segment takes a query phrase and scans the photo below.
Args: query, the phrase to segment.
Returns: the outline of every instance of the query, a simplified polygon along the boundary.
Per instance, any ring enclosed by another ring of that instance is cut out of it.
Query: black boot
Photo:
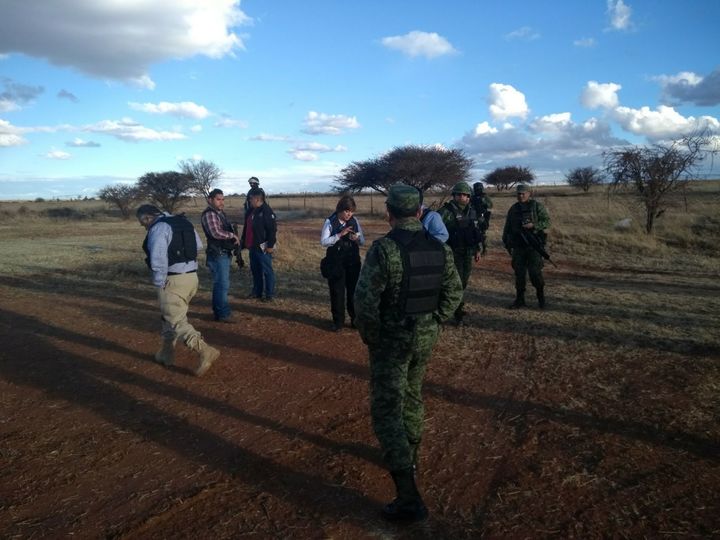
[[[428,516],[428,512],[418,491],[415,483],[414,472],[414,468],[411,467],[406,469],[391,472],[392,477],[396,487],[397,497],[383,508],[382,514],[385,519],[396,521],[415,522],[425,520]]]
[[[516,309],[521,308],[526,306],[524,295],[525,291],[520,289],[516,289],[516,297],[513,303],[508,307],[511,309]]]
[[[545,297],[544,293],[544,289],[545,288],[541,287],[536,289],[536,293],[537,292],[538,305],[540,309],[544,309],[546,305]]]

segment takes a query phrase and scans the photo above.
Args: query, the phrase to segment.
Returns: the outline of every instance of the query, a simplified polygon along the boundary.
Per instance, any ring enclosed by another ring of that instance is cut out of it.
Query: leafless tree
[[[191,189],[194,193],[205,198],[209,196],[210,191],[215,187],[217,180],[221,178],[223,173],[220,168],[210,161],[202,160],[184,160],[177,163],[182,173],[192,178]]]
[[[670,195],[675,192],[684,190],[690,180],[694,179],[700,165],[706,157],[713,155],[717,152],[717,147],[711,147],[712,139],[708,131],[704,130],[686,136],[672,143],[665,145],[638,146],[607,151],[603,155],[606,169],[612,180],[611,189],[623,188],[630,189],[642,202],[645,213],[645,229],[647,234],[651,234],[655,222],[667,209]]]
[[[593,185],[598,185],[603,183],[605,178],[602,170],[592,167],[579,167],[568,172],[565,177],[568,185],[581,189],[585,192],[588,192]]]

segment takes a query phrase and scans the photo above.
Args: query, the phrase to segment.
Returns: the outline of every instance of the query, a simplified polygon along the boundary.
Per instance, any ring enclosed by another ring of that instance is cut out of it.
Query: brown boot
[[[171,340],[164,339],[161,349],[156,352],[154,356],[155,361],[167,367],[174,365],[175,356],[174,358],[175,339]]]
[[[201,339],[197,345],[197,350],[199,354],[200,365],[195,370],[195,376],[201,376],[206,373],[213,363],[219,356],[220,352],[203,341]]]

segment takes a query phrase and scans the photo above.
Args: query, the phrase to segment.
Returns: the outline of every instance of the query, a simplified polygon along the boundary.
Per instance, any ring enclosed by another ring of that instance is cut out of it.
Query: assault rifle
[[[555,267],[558,266],[551,260],[550,256],[545,249],[537,235],[529,231],[525,230],[521,230],[520,235],[526,245],[532,248],[546,260],[550,263]]]
[[[240,242],[238,240],[238,244],[233,248],[233,253],[235,256],[236,263],[239,269],[244,268],[245,264],[241,254]],[[238,223],[233,223],[232,227],[235,235],[240,239],[239,227]]]

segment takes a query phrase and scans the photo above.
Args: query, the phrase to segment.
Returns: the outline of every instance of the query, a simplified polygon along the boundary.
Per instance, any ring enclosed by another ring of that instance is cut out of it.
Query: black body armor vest
[[[205,220],[201,218],[201,222],[207,241],[207,252],[209,253],[213,252],[217,253],[225,251],[226,252],[231,252],[235,249],[236,245],[233,240],[227,239],[216,239],[210,235],[209,231],[205,228]],[[209,206],[202,214],[203,218],[207,212],[216,212],[218,215],[222,224],[223,230],[232,233],[234,232],[231,224],[227,220],[224,214],[216,211]]]
[[[431,236],[424,230],[416,231],[411,231],[400,229],[394,229],[385,236],[396,242],[400,250],[403,261],[403,275],[400,296],[400,302],[406,316],[410,316],[426,314],[436,311],[439,307],[440,292],[445,268],[445,250],[442,243]]]
[[[197,257],[197,243],[194,228],[192,224],[187,218],[182,215],[175,216],[164,216],[157,219],[149,229],[164,221],[172,228],[172,238],[168,248],[168,267],[177,263],[194,261]],[[148,234],[146,236],[142,246],[146,256],[145,262],[149,268],[151,268],[150,257],[148,246]]]

